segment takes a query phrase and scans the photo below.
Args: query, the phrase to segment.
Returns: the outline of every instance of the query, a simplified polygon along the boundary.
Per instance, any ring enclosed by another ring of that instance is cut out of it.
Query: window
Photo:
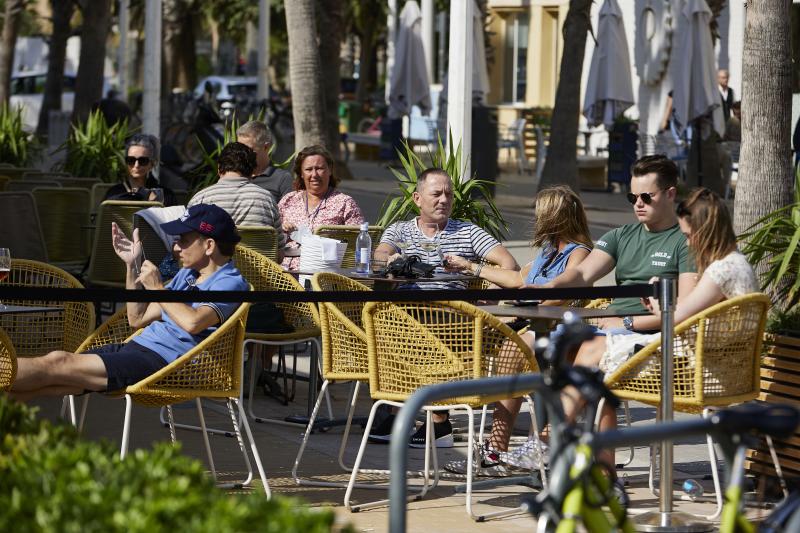
[[[503,83],[504,91],[503,100],[511,103],[524,102],[527,84],[527,67],[529,20],[529,13],[513,13],[505,20],[504,61]]]

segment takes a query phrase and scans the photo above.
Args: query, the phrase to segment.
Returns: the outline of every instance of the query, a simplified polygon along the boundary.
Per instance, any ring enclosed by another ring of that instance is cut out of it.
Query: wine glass
[[[405,238],[401,236],[395,242],[395,243],[397,247],[400,251],[401,257],[405,258],[406,256],[406,251],[409,247],[409,243]]]
[[[424,223],[422,226],[423,239],[419,246],[426,252],[426,260],[429,264],[432,263],[431,258],[431,253],[436,252],[441,264],[441,254],[439,252],[438,236],[440,231],[438,223]]]
[[[11,256],[9,248],[0,248],[0,284],[9,276],[11,267]],[[0,303],[0,308],[6,309],[6,306],[4,304]]]

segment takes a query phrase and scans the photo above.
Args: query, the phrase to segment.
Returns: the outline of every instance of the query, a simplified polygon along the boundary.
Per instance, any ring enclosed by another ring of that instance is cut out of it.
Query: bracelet
[[[483,264],[481,263],[477,263],[477,267],[473,273],[475,277],[480,277],[480,275],[482,268]]]

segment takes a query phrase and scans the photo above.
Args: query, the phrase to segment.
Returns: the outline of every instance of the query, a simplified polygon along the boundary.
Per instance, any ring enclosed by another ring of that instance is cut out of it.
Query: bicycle
[[[523,508],[538,518],[538,532],[569,533],[575,531],[579,523],[590,532],[622,531],[632,533],[634,528],[621,493],[614,492],[609,473],[613,466],[600,464],[594,457],[599,450],[663,442],[709,434],[716,438],[724,454],[728,481],[720,526],[721,533],[748,533],[756,531],[743,515],[744,463],[750,435],[754,433],[779,437],[791,434],[800,422],[800,412],[792,406],[751,404],[719,411],[709,418],[658,424],[634,428],[595,433],[594,422],[601,398],[615,408],[621,403],[603,383],[603,374],[598,370],[580,367],[565,367],[563,355],[593,334],[583,323],[566,321],[564,335],[551,344],[544,338],[536,343],[537,354],[551,366],[543,372],[544,386],[541,391],[550,419],[556,421],[551,427],[550,482],[547,488],[534,497],[524,499]],[[585,423],[567,423],[559,398],[561,391],[568,386],[576,387],[586,403]],[[800,496],[793,505],[800,506]]]

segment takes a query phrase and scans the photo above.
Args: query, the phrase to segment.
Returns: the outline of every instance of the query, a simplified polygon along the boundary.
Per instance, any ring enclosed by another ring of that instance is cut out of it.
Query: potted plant
[[[124,160],[125,142],[132,132],[128,126],[127,120],[121,121],[109,127],[100,111],[96,110],[90,114],[85,122],[71,126],[71,131],[66,141],[55,152],[66,151],[66,159],[59,167],[74,176],[98,178],[105,182],[114,183],[124,178],[127,174],[127,170]]]
[[[17,107],[13,109],[6,105],[0,106],[0,162],[7,163],[19,167],[27,167],[32,157],[35,146],[35,138],[23,130],[22,107]]]
[[[382,214],[377,224],[385,227],[399,220],[405,220],[414,215],[419,215],[419,210],[413,200],[412,193],[416,190],[418,175],[428,167],[442,168],[451,177],[454,195],[451,218],[470,222],[480,227],[499,240],[504,240],[509,227],[492,199],[489,188],[490,182],[474,178],[462,180],[465,169],[462,163],[462,152],[461,143],[454,149],[451,135],[448,142],[449,150],[445,150],[440,136],[435,151],[428,152],[428,162],[424,161],[407,142],[403,141],[403,148],[397,152],[403,169],[390,169],[398,181],[400,195],[388,199],[382,209]]]
[[[800,276],[800,183],[800,173],[796,173],[796,178],[793,203],[770,213],[758,221],[739,237],[743,244],[742,249],[752,264],[761,264],[766,267],[760,278],[763,291],[771,286],[774,302],[780,302],[768,317],[764,339],[761,366],[761,401],[781,403],[797,403],[800,399]],[[800,447],[800,437],[795,436],[776,443],[778,458],[785,475],[791,477],[800,476],[800,469],[795,458],[784,454],[786,447]],[[774,474],[771,458],[767,449],[763,447],[750,453],[750,470],[761,473]]]

